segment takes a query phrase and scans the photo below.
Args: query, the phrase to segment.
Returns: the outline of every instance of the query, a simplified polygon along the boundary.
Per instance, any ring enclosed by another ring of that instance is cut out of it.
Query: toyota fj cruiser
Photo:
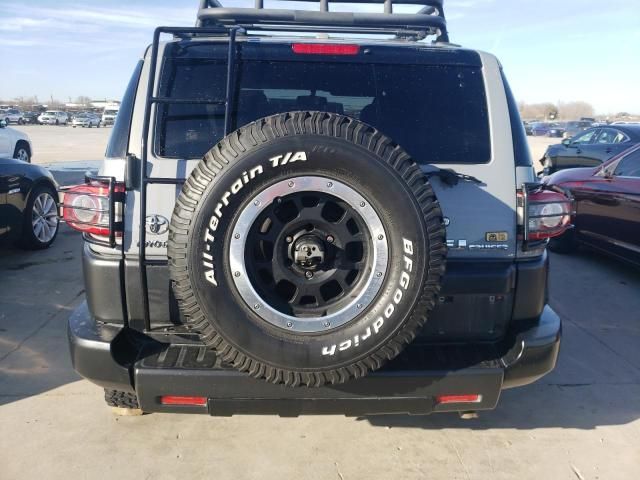
[[[571,201],[561,193],[537,185],[520,116],[499,62],[492,55],[449,44],[442,0],[403,0],[422,9],[413,14],[394,13],[392,0],[348,2],[382,4],[380,13],[330,12],[328,0],[319,0],[320,11],[268,9],[258,0],[254,8],[225,8],[216,0],[202,0],[195,28],[159,28],[127,87],[99,175],[66,191],[61,209],[65,222],[84,233],[84,271],[87,301],[70,317],[68,330],[73,366],[82,375],[105,389],[107,404],[151,412],[206,412],[214,415],[336,413],[350,415],[481,410],[495,408],[501,390],[531,383],[554,368],[559,349],[562,322],[546,303],[547,265],[546,242],[570,227]]]

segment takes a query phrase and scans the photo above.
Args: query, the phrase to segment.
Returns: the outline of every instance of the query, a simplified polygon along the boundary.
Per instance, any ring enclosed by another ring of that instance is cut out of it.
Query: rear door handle
[[[607,148],[605,151],[607,153],[612,153],[613,150],[611,148]]]
[[[577,154],[581,154],[582,152],[582,150],[578,148],[576,152]]]

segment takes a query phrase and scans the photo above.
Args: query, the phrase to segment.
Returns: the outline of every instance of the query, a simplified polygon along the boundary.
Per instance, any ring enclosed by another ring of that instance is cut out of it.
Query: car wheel
[[[325,112],[291,112],[260,119],[229,135],[210,150],[189,177],[176,204],[170,224],[168,252],[170,274],[180,308],[206,345],[213,347],[224,361],[256,378],[292,387],[343,383],[377,369],[396,356],[411,342],[434,308],[444,269],[446,250],[442,213],[428,178],[402,148],[376,130],[350,117]]]
[[[26,146],[23,142],[19,142],[16,147],[13,158],[23,161],[27,163],[30,163],[31,158],[30,157],[30,151],[27,145]]]
[[[35,187],[31,193],[24,212],[24,220],[22,236],[19,244],[22,248],[34,250],[43,249],[49,247],[55,239],[58,231],[59,223],[57,208],[58,195],[55,189],[49,185],[42,184]]]

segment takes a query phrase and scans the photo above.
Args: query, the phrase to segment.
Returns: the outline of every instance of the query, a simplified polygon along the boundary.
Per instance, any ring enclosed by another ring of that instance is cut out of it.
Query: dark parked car
[[[536,123],[531,125],[531,135],[535,136],[562,137],[565,131],[563,126],[559,123],[547,123],[542,122]]]
[[[562,235],[551,240],[550,247],[555,251],[567,253],[573,250],[581,243],[613,255],[640,267],[640,145],[635,145],[602,165],[594,168],[580,168],[561,171],[545,179],[545,183],[559,187],[566,191],[570,191],[576,200],[576,213],[572,223],[576,226]]]
[[[594,126],[592,122],[588,121],[570,121],[565,124],[564,138],[571,138],[577,135],[581,132],[585,130]]]
[[[543,175],[549,175],[563,169],[581,167],[592,167],[600,165],[619,153],[640,142],[640,125],[618,125],[603,127],[591,128],[571,139],[565,139],[559,144],[549,146],[540,162],[544,165]]]
[[[23,115],[23,120],[24,124],[39,124],[41,123],[37,120],[40,114],[40,112],[28,111],[30,112],[24,112]]]
[[[5,242],[15,242],[21,247],[28,249],[40,249],[47,248],[55,239],[58,229],[57,205],[58,201],[57,184],[49,171],[39,166],[31,164],[15,159],[0,159],[0,241]]]

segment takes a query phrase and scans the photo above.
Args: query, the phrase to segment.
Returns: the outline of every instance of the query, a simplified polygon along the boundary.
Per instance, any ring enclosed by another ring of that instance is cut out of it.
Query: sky
[[[599,114],[622,112],[640,113],[640,0],[444,0],[452,43],[494,53],[500,59],[517,99],[529,103],[583,100],[591,103]],[[82,95],[97,99],[120,99],[136,62],[151,41],[153,29],[159,25],[194,25],[198,0],[0,0],[0,99],[36,96],[42,104],[52,97],[65,102]],[[221,0],[227,6],[250,6],[252,0]],[[285,2],[285,8],[316,8],[314,4]],[[266,7],[283,7],[283,2],[265,0]],[[412,7],[398,7],[397,12],[412,11]],[[369,11],[380,10],[382,6],[373,6]]]

